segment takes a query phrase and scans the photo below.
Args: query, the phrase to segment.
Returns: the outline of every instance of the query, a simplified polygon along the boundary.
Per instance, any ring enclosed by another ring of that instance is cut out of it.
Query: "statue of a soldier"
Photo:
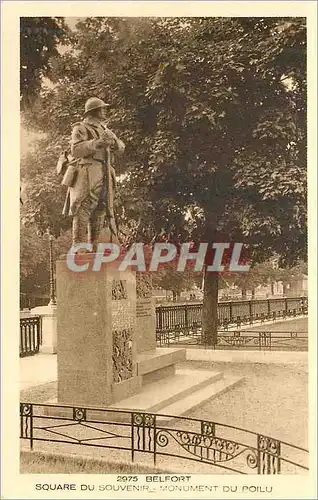
[[[75,160],[74,177],[68,185],[67,197],[64,205],[63,214],[73,216],[73,245],[85,242],[93,243],[94,248],[99,241],[100,234],[106,219],[110,235],[110,241],[116,241],[118,236],[114,212],[114,195],[116,187],[115,171],[113,164],[116,156],[120,156],[124,153],[125,145],[107,126],[105,122],[105,111],[107,104],[99,98],[93,97],[88,99],[85,105],[84,119],[80,122],[74,123],[71,140],[71,153]]]

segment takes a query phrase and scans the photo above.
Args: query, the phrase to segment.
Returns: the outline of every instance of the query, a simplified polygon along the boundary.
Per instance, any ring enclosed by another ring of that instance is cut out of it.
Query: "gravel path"
[[[199,408],[187,416],[217,421],[241,427],[292,443],[306,448],[308,444],[307,428],[308,412],[308,377],[307,368],[303,366],[288,365],[213,363],[213,370],[244,377],[245,379],[242,383]],[[199,361],[191,361],[192,368],[211,369],[211,363]]]

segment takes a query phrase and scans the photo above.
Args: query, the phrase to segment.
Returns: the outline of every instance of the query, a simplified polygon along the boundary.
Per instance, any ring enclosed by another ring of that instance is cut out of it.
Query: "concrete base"
[[[153,382],[165,377],[174,375],[176,363],[183,362],[186,358],[186,349],[182,348],[163,348],[157,349],[157,348],[137,354],[137,374],[142,377],[142,381],[143,385]]]
[[[112,392],[112,401],[117,402],[124,398],[129,397],[135,394],[139,393],[142,387],[142,379],[140,376],[136,376],[118,383],[114,383],[111,388]]]
[[[175,365],[179,362],[184,361],[186,357],[186,350],[181,348],[155,349],[138,354],[136,360],[136,375],[128,379],[121,382],[112,384],[110,391],[102,391],[101,388],[107,385],[103,377],[107,378],[107,373],[100,374],[97,394],[96,391],[96,384],[91,385],[91,377],[86,374],[82,373],[73,372],[73,376],[68,379],[67,383],[68,397],[59,394],[58,400],[60,404],[67,404],[87,406],[93,406],[96,399],[96,406],[101,407],[108,407],[123,400],[124,401],[132,397],[138,398],[143,386],[147,385],[159,380],[164,380],[168,377],[171,379],[175,374]],[[84,377],[86,381],[84,385],[82,382]]]
[[[233,388],[245,379],[242,377],[228,376],[223,374],[219,379],[208,385],[202,387],[185,397],[163,408],[160,412],[167,415],[171,415],[186,416],[187,414],[200,407],[207,402],[219,396],[225,392]],[[171,420],[171,418],[162,416],[157,420],[160,422],[166,422]]]
[[[190,411],[222,393],[242,380],[242,378],[236,377],[224,377],[223,372],[213,372],[208,370],[182,369],[176,369],[175,375],[144,385],[139,394],[123,400],[110,407],[118,410],[143,411],[154,413],[161,413],[169,415],[184,415]]]
[[[142,378],[143,385],[150,383],[155,382],[166,377],[170,377],[176,374],[176,366],[174,365],[170,365],[160,369],[145,374]]]
[[[144,385],[139,393],[116,403],[104,407],[110,412],[94,411],[94,418],[104,421],[117,419],[115,421],[130,421],[130,413],[120,413],[120,410],[127,411],[143,411],[151,413],[160,413],[161,415],[156,417],[158,422],[166,422],[171,420],[171,416],[182,416],[187,414],[203,404],[230,389],[243,380],[243,378],[231,376],[224,376],[224,372],[214,372],[207,370],[199,370],[188,368],[177,368],[175,375],[168,376],[164,378]],[[65,417],[65,409],[61,408],[53,408],[47,407],[41,409],[48,415]],[[57,400],[55,399],[47,402],[50,404],[57,404]],[[110,411],[113,409],[117,410],[116,416]]]

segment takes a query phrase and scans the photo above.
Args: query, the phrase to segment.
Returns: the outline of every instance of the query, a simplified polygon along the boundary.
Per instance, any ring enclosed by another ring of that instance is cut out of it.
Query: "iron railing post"
[[[229,302],[229,323],[232,323],[233,321],[233,311],[232,302]]]
[[[153,417],[153,424],[154,442],[153,444],[154,448],[153,452],[154,458],[154,465],[156,465],[157,453],[157,447],[156,449],[157,441],[157,436],[156,419],[156,414],[154,414]]]
[[[134,414],[135,413],[131,412],[131,457],[133,463],[134,461],[134,427]]]
[[[53,241],[54,237],[50,233],[49,238],[49,254],[50,274],[50,300],[49,305],[56,305],[56,298],[55,281],[54,264],[53,245]]]
[[[156,466],[158,455],[167,456],[209,464],[213,467],[217,466],[236,473],[245,474],[243,467],[248,467],[247,473],[252,470],[262,475],[280,474],[282,463],[291,464],[299,469],[310,470],[305,462],[308,456],[308,450],[250,430],[199,419],[176,416],[169,416],[169,420],[173,418],[177,425],[173,425],[162,423],[157,427],[157,418],[168,417],[164,414],[146,413],[142,412],[111,409],[89,408],[90,418],[86,413],[86,408],[82,408],[64,405],[35,404],[20,402],[20,438],[28,440],[32,451],[35,441],[39,440],[51,443],[68,443],[71,438],[73,444],[93,446],[95,431],[105,432],[105,437],[99,437],[96,446],[113,449],[113,441],[109,444],[108,433],[108,425],[115,425],[123,429],[123,434],[117,429],[113,437],[130,439],[130,443],[118,443],[117,449],[130,452],[132,463],[135,458],[135,452],[153,455],[153,461]],[[67,433],[63,432],[60,425],[60,432],[56,434],[53,440],[51,433],[56,427],[55,421],[61,421],[60,411],[65,411],[61,418],[69,420],[69,409],[73,409],[73,426],[68,427]],[[84,421],[94,425],[85,426],[85,432],[93,431],[92,438],[82,440],[78,433],[78,428]],[[289,448],[303,455],[299,460],[291,462]],[[250,440],[241,442],[237,434],[237,430],[240,435],[247,433],[249,437],[254,436],[254,445]],[[130,437],[128,432],[129,424],[126,419],[122,422],[122,413],[130,417]],[[111,419],[96,416],[95,412],[106,414],[111,413]],[[60,413],[50,412],[49,408],[58,409]],[[188,427],[187,423],[191,423],[191,430],[183,430]],[[36,436],[35,429],[40,430],[41,435]],[[73,428],[75,433],[72,437],[69,431]],[[53,421],[50,425],[47,420],[48,416]],[[39,419],[35,426],[33,422],[35,418]],[[222,449],[226,455],[226,461],[222,455]],[[195,421],[197,430],[192,428]],[[121,417],[113,418],[116,413]],[[225,426],[225,437],[222,430]],[[241,464],[236,461],[241,458]],[[227,463],[233,460],[233,465]],[[229,431],[234,432],[232,437]],[[181,448],[184,453],[180,455]],[[102,443],[98,441],[105,439]]]
[[[267,315],[269,319],[271,316],[271,303],[270,299],[267,299],[267,304],[268,313]]]
[[[186,304],[185,307],[185,317],[184,315],[185,323],[185,330],[188,331],[189,329],[188,314],[188,304]]]
[[[288,311],[288,300],[289,299],[285,298],[284,299],[285,305],[284,303],[285,307],[285,314],[287,317]]]
[[[158,324],[159,330],[162,330],[163,327],[162,322],[162,310],[161,305],[158,309]]]
[[[30,449],[33,450],[33,404],[31,404],[30,407]]]

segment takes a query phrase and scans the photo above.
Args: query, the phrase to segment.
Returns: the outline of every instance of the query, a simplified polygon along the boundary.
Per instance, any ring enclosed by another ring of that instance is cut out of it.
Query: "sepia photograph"
[[[308,17],[295,15],[252,15],[243,9],[240,15],[181,15],[128,15],[108,15],[104,4],[104,16],[19,16],[19,105],[20,109],[19,226],[19,333],[10,332],[19,338],[19,416],[16,420],[19,448],[19,477],[37,475],[32,484],[34,498],[75,498],[139,497],[275,497],[274,479],[262,484],[264,476],[310,477],[311,469],[309,358],[313,332],[307,310],[315,267],[311,267],[308,242],[308,66]],[[253,481],[239,482],[241,474]]]

